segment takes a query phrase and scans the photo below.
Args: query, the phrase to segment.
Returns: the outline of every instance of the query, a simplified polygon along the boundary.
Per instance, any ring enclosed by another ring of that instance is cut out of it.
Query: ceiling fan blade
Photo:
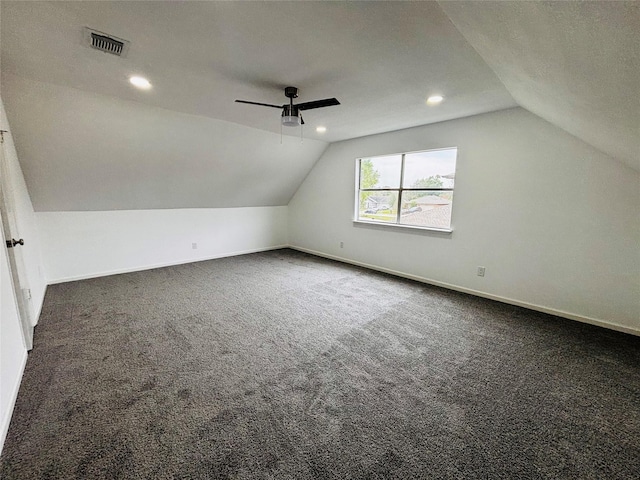
[[[271,107],[281,109],[283,108],[283,105],[277,105],[262,103],[249,101],[239,100],[235,100],[235,102],[240,103],[255,105],[262,106]]]
[[[329,106],[340,105],[340,102],[335,98],[326,99],[308,102],[298,104],[294,105],[300,110],[306,110],[325,107]]]

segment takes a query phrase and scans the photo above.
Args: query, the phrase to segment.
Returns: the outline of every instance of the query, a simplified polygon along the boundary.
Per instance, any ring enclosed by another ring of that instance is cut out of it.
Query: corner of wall
[[[637,211],[640,206],[638,191],[639,174],[574,136],[520,107],[350,140],[332,145],[314,167],[289,203],[289,244],[293,247],[412,276],[447,285],[499,300],[622,331],[637,332],[640,327],[637,293],[640,280],[637,250],[639,235]],[[453,212],[455,232],[444,241],[442,237],[397,232],[382,228],[356,228],[352,222],[354,170],[353,160],[362,156],[442,148],[456,145],[459,150],[456,178],[456,199]],[[480,279],[474,274],[477,265],[490,265],[491,275]],[[608,191],[607,200],[603,201],[601,191]],[[344,239],[344,250],[338,246]]]

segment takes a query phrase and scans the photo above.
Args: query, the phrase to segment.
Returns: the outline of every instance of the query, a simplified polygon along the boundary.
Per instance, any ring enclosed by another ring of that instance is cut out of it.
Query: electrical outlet
[[[340,248],[344,248],[344,242],[341,241],[340,244]]]
[[[198,248],[198,244],[196,243],[192,243],[192,249],[194,249],[194,250]]]
[[[485,276],[485,272],[486,270],[484,266],[478,266],[477,269],[477,275],[481,277],[483,277]]]

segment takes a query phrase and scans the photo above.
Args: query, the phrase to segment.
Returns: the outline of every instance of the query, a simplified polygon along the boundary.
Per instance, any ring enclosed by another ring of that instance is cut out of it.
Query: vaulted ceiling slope
[[[441,1],[441,6],[458,29],[496,73],[517,102],[523,107],[634,168],[640,171],[640,2],[567,2],[469,2]]]
[[[107,96],[6,74],[3,84],[8,92],[6,109],[35,211],[55,211],[268,206],[286,205],[328,144],[317,140],[284,137],[268,132],[223,121],[181,113]]]
[[[521,105],[615,157],[635,166],[637,143],[637,34],[631,31],[638,14],[633,4],[498,2],[232,2],[0,2],[2,92],[27,182],[36,210],[78,210],[285,205],[330,142],[473,115]],[[282,146],[278,110],[234,103],[235,98],[282,105],[286,101],[282,89],[289,84],[300,88],[300,102],[336,96],[342,105],[305,112],[304,143],[299,142],[297,129],[286,129]],[[82,41],[85,26],[131,41],[124,58],[92,50]],[[133,74],[146,76],[154,86],[148,91],[135,90],[126,80]],[[446,100],[436,108],[424,104],[430,94],[443,94]],[[323,135],[314,130],[320,125],[328,129]]]
[[[329,142],[451,119],[516,106],[505,87],[434,2],[0,2],[2,93],[35,209],[41,211],[286,205]],[[299,142],[300,129],[285,129],[284,143],[280,145],[280,111],[235,103],[235,98],[282,105],[286,100],[282,91],[287,84],[300,88],[299,102],[337,96],[342,105],[305,112],[304,143]],[[128,52],[123,58],[97,51],[83,43],[83,26],[130,41]],[[154,86],[148,91],[135,90],[127,81],[134,74],[146,76]],[[445,94],[447,101],[436,109],[425,106],[425,98],[433,93]],[[315,133],[316,126],[326,126],[326,134]]]
[[[498,78],[466,41],[436,2],[53,2],[2,2],[2,69],[10,74],[135,101],[182,112],[220,119],[280,134],[279,111],[234,103],[235,98],[275,104],[285,103],[284,86],[291,85],[300,88],[300,102],[336,96],[342,105],[305,112],[306,136],[330,142],[517,106]],[[93,50],[82,44],[82,29],[86,26],[131,41],[127,57],[121,58]],[[126,81],[131,74],[142,74],[152,82],[153,88],[146,92],[136,91]],[[432,93],[443,93],[448,100],[437,108],[426,107],[425,100]],[[314,130],[317,125],[327,126],[327,132],[320,137]],[[294,128],[284,134],[298,135]]]

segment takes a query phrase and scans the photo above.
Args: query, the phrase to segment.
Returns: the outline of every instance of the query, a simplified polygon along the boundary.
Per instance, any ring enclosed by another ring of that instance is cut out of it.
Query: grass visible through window
[[[448,230],[451,226],[451,217],[457,153],[457,147],[438,150],[424,151],[358,159],[357,208],[357,220]]]

